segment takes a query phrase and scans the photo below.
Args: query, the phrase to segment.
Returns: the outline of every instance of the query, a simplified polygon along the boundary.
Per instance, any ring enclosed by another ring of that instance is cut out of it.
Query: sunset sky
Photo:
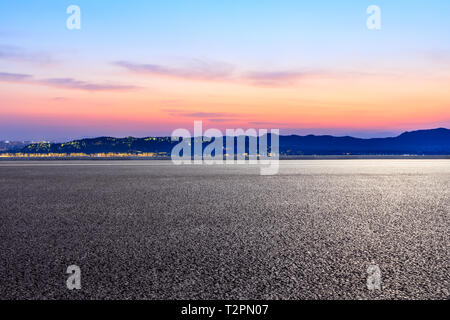
[[[139,136],[169,135],[176,128],[192,129],[194,120],[203,120],[204,127],[224,128],[279,128],[281,133],[351,135],[361,137],[390,136],[408,130],[450,126],[450,1],[373,0],[367,1],[208,0],[92,1],[17,0],[0,2],[0,140],[64,140],[97,136]],[[81,8],[81,30],[68,30],[66,8],[73,3]],[[374,4],[381,8],[381,30],[368,30],[366,7]]]

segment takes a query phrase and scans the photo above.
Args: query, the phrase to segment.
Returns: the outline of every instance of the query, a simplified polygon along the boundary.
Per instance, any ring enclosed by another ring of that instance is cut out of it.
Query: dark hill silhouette
[[[450,130],[443,128],[423,130],[402,133],[398,137],[365,139],[346,136],[342,137],[336,137],[327,135],[319,136],[312,135],[302,136],[294,135],[280,136],[280,154],[285,155],[341,155],[345,154],[364,155],[401,155],[405,154],[424,155],[450,155]],[[65,143],[41,143],[29,145],[22,149],[22,153],[84,153],[88,154],[99,153],[165,153],[170,154],[172,148],[179,142],[172,142],[170,137],[159,137],[137,138],[132,137],[122,138],[101,137],[97,138],[77,140]]]
[[[369,155],[380,154],[388,154],[392,155],[407,154],[411,154],[446,155],[450,154],[450,129],[439,128],[438,129],[422,130],[403,133],[397,137],[364,139],[350,137],[316,136],[312,135],[304,136],[297,136],[295,135],[280,137],[280,150],[284,150],[288,154],[322,154],[335,155],[348,153],[353,154],[365,154]]]

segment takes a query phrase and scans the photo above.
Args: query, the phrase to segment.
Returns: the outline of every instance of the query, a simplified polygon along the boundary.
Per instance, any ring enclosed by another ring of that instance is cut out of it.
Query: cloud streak
[[[136,86],[127,85],[105,84],[100,84],[87,82],[78,80],[71,78],[54,78],[50,79],[37,80],[38,83],[54,87],[68,89],[75,89],[89,91],[120,91],[136,89]]]
[[[0,72],[0,81],[5,82],[20,82],[24,81],[31,80],[32,76],[27,74],[9,73],[4,72]]]
[[[192,113],[183,113],[182,115],[186,116],[186,117],[199,118],[217,118],[226,117],[235,116],[235,114],[222,112],[216,112],[212,113],[208,112],[196,112]]]
[[[251,125],[260,126],[265,126],[278,127],[282,127],[287,125],[287,123],[283,122],[279,122],[261,121],[253,121],[249,122]]]
[[[217,123],[230,122],[234,121],[243,115],[238,115],[233,113],[221,112],[185,112],[180,110],[172,109],[164,109],[161,111],[168,112],[171,116],[178,117],[183,117],[187,118],[207,120],[208,121]]]
[[[0,45],[0,60],[5,60],[9,61],[22,62],[42,64],[50,64],[55,62],[54,58],[50,54],[42,52],[31,52],[25,49],[20,47],[4,45]]]
[[[131,90],[139,88],[131,85],[105,84],[101,84],[77,80],[72,78],[57,78],[39,79],[35,79],[32,75],[24,74],[12,73],[0,72],[0,82],[8,82],[17,83],[32,84],[43,85],[51,87],[73,90],[94,91],[126,91]]]
[[[236,121],[239,119],[233,118],[226,118],[218,119],[214,118],[212,119],[208,119],[208,121],[218,123],[223,123]]]
[[[144,64],[127,61],[116,61],[111,64],[118,66],[132,73],[150,76],[175,78],[187,80],[212,81],[219,81],[242,84],[253,86],[273,87],[294,86],[300,81],[321,77],[349,76],[347,73],[338,73],[330,71],[316,70],[297,70],[285,71],[287,70],[236,72],[234,67],[228,63],[208,62],[197,60],[185,67],[173,67],[157,64]]]
[[[234,68],[230,65],[225,63],[213,62],[199,60],[195,60],[187,67],[169,67],[157,64],[140,64],[127,61],[119,61],[113,62],[113,65],[118,66],[134,73],[139,74],[177,78],[196,80],[228,80],[232,77]]]
[[[249,81],[254,85],[261,86],[287,86],[294,85],[298,81],[302,79],[306,79],[311,78],[318,75],[318,73],[308,72],[286,71],[276,71],[274,72],[251,72],[244,74],[243,78]]]

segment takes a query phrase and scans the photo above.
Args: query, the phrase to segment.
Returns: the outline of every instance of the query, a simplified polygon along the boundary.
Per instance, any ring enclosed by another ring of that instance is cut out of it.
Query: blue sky
[[[234,1],[109,1],[105,0],[85,1],[37,1],[18,0],[0,3],[2,40],[3,44],[20,45],[33,50],[46,50],[58,55],[69,54],[71,49],[81,55],[100,61],[107,59],[120,59],[124,57],[146,58],[150,55],[160,59],[172,56],[204,57],[246,64],[263,65],[268,62],[282,64],[281,58],[300,64],[304,61],[320,64],[332,62],[332,57],[345,57],[350,54],[376,57],[394,52],[445,50],[449,50],[448,31],[450,27],[450,2],[446,1],[299,1],[252,0]],[[69,4],[77,4],[82,10],[82,28],[86,31],[68,34],[64,27],[66,17],[65,10]],[[370,4],[377,4],[382,10],[382,20],[383,32],[375,33],[366,29],[364,23],[367,17],[365,10]]]

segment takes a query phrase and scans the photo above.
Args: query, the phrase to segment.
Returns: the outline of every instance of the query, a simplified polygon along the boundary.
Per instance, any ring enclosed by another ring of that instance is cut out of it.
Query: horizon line
[[[63,143],[75,141],[86,140],[90,140],[104,138],[123,139],[132,138],[136,139],[157,138],[169,138],[173,136],[167,135],[143,136],[120,136],[101,135],[97,136],[80,138],[70,138],[63,141],[41,139],[43,140],[25,140],[14,140],[8,139],[0,140],[0,142],[8,143],[21,142],[23,143],[28,142],[31,144],[36,143]],[[407,133],[423,131],[446,130],[450,130],[450,128],[442,127],[435,127],[437,128],[424,129],[410,130],[406,130],[394,136],[378,137],[370,137],[364,138],[347,135],[318,134],[279,134],[280,137],[288,137],[292,136],[305,137],[311,136],[320,137],[349,138],[364,140],[379,139],[395,138]],[[209,136],[201,135],[203,136],[192,136],[189,138],[207,137]],[[219,137],[228,137],[227,135],[223,135]],[[265,134],[272,134],[274,133],[268,132]],[[269,131],[271,129],[264,129]],[[259,128],[254,130],[260,130]],[[245,133],[244,136],[248,136]],[[237,135],[232,137],[238,137]],[[246,131],[244,128],[244,133]],[[181,138],[182,136],[178,137]]]

